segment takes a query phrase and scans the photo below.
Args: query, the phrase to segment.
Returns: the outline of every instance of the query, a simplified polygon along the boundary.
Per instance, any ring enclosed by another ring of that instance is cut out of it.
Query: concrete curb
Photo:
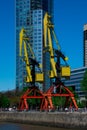
[[[36,125],[51,126],[55,127],[70,128],[87,128],[87,112],[71,112],[73,113],[69,112],[0,112],[0,121],[9,122],[20,123],[29,124]]]

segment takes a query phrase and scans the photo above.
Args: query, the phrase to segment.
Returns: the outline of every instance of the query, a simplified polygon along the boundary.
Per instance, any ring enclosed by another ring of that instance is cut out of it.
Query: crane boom
[[[60,63],[60,58],[61,58],[66,62],[68,58],[64,56],[65,55],[61,52],[60,47],[58,43],[58,41],[55,34],[54,30],[54,26],[51,22],[50,20],[51,16],[46,13],[44,19],[44,48],[45,48],[44,50],[48,51],[50,54],[50,61],[51,65],[50,78],[59,77],[57,76],[64,77],[69,77],[70,75],[70,68],[67,64],[67,66],[61,66]],[[54,38],[55,41],[57,46],[58,46],[57,50],[56,51],[53,47],[52,39]],[[55,61],[55,57],[57,58],[57,62]],[[59,70],[60,70],[59,74],[57,70],[58,67],[58,71]],[[56,66],[58,66],[57,69]],[[52,35],[53,33],[53,37]]]

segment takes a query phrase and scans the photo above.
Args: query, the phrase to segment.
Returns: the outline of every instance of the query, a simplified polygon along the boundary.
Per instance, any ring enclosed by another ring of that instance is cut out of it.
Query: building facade
[[[21,88],[21,89],[26,86],[26,83],[24,82],[24,78],[26,75],[25,64],[24,64],[19,56],[19,34],[21,29],[24,28],[27,30],[30,41],[30,43],[35,54],[36,58],[37,61],[42,64],[45,59],[45,57],[43,61],[43,20],[45,12],[48,12],[52,17],[53,15],[53,0],[16,0],[16,86],[17,88]],[[47,79],[46,85],[47,83],[47,87],[48,87],[50,82]],[[46,66],[48,66],[49,62],[49,60],[46,61]]]
[[[67,87],[72,87],[76,93],[77,93],[79,97],[84,97],[84,94],[81,90],[81,81],[83,80],[84,74],[87,69],[87,67],[84,67],[80,68],[71,70],[71,75],[69,80],[63,80],[63,81]]]
[[[84,66],[87,66],[87,24],[85,24],[84,27],[84,35],[83,33],[84,39],[84,48],[83,46],[84,50],[84,58],[83,56],[84,61],[83,59],[84,63],[83,62]]]

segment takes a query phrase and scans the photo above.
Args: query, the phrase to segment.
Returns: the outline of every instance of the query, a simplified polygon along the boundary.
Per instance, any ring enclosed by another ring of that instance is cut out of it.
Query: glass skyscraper
[[[84,40],[84,48],[83,46],[84,52],[84,57],[83,58],[84,66],[87,66],[87,24],[85,24],[84,27],[84,36],[83,34]]]
[[[48,12],[52,17],[53,15],[53,0],[16,0],[16,87],[21,88],[22,88],[26,86],[26,83],[24,82],[24,78],[26,75],[25,64],[24,64],[19,56],[19,34],[21,29],[24,28],[27,30],[30,41],[30,43],[35,54],[36,58],[36,59],[39,63],[43,63],[43,61],[45,58],[43,60],[43,20],[45,12]],[[48,87],[49,86],[49,82],[48,79],[45,85]],[[46,61],[46,66],[48,66],[47,64],[49,64],[49,60],[45,59],[48,61]]]

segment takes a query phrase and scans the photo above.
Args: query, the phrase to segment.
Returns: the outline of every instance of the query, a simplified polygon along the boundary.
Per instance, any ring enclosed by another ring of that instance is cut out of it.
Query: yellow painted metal
[[[22,48],[23,36],[23,30],[24,32],[23,28],[20,33],[20,38],[19,51],[19,56],[22,56]]]
[[[58,75],[57,74],[55,66],[54,55],[52,43],[51,34],[50,29],[48,27],[48,32],[49,42],[48,40],[49,46],[50,58],[51,66],[52,72],[53,70],[54,77]],[[53,57],[53,58],[52,59],[52,57]]]
[[[26,42],[24,40],[24,55],[25,59],[24,59],[26,63],[26,69],[28,77],[31,83],[32,79],[31,74],[31,70],[29,64],[28,52],[27,51]]]
[[[56,36],[54,30],[52,30],[53,35],[57,45],[59,51],[61,49]]]
[[[35,78],[36,83],[37,82],[41,82],[42,84],[43,80],[43,73],[36,73]],[[31,82],[32,80],[31,81],[28,75],[25,79],[26,82]]]
[[[63,66],[65,67],[61,67],[61,76],[64,77],[70,77],[70,67],[68,66]]]
[[[47,12],[44,17],[44,22],[43,20],[44,26],[44,47],[47,47],[47,31],[48,19],[49,16]]]
[[[23,55],[23,60],[25,61],[26,65],[27,76],[24,80],[27,82],[32,82],[32,78],[30,64],[29,66],[30,62],[29,59],[29,55],[28,50],[29,48],[30,54],[31,55],[32,55],[33,60],[35,57],[35,56],[29,42],[29,39],[26,34],[26,30],[22,29],[21,28],[20,37],[20,47],[19,54],[21,58]],[[43,73],[39,72],[41,73],[36,73],[36,82],[43,82]],[[22,51],[24,50],[24,52],[22,55]],[[41,69],[41,65],[40,63],[40,67]],[[27,47],[28,45],[28,48]]]
[[[56,66],[55,68],[56,64],[54,57],[54,52],[53,47],[52,38],[54,38],[55,41],[58,48],[56,49],[60,50],[60,46],[56,37],[56,35],[54,31],[54,26],[51,22],[50,20],[51,16],[49,15],[47,14],[49,13],[46,13],[44,19],[44,49],[50,53],[50,57],[51,69],[49,73],[49,77],[52,78],[57,77],[57,75]],[[61,70],[61,77],[64,76],[62,77],[66,77],[70,76],[70,67],[62,67]],[[68,57],[64,57],[66,58],[63,60],[67,61],[68,59]],[[52,36],[53,33],[53,37]]]
[[[68,59],[68,57],[65,57],[65,61],[69,60]]]
[[[46,13],[44,19],[44,47],[46,51],[49,51],[50,55],[51,71],[51,72],[49,76],[51,78],[55,77],[56,75],[57,77],[57,74],[55,66],[54,55],[52,41],[51,32],[51,28],[55,27],[51,24],[51,23],[49,19],[51,17],[47,14],[49,13]]]
[[[44,28],[43,27],[44,31],[43,34],[44,38],[44,42],[43,44],[44,52],[43,52],[44,54],[47,50],[50,54],[50,60],[51,68],[49,73],[48,71],[49,77],[50,78],[52,78],[57,77],[56,64],[54,57],[55,57],[54,54],[54,52],[52,40],[54,38],[55,41],[58,47],[57,49],[60,50],[60,47],[54,31],[54,26],[51,22],[50,20],[51,16],[46,13],[44,17],[44,22],[43,20],[44,26],[43,24]],[[26,82],[32,82],[31,69],[29,63],[30,65],[28,50],[26,49],[29,49],[30,53],[30,54],[34,60],[35,58],[35,56],[29,42],[29,39],[26,34],[27,33],[25,29],[21,29],[20,36],[20,48],[19,53],[20,57],[24,56],[24,59],[26,63],[26,69],[27,73]],[[70,67],[61,67],[61,77],[69,77],[70,75]],[[39,72],[37,73],[36,73],[35,77],[36,77],[35,81],[38,82],[43,82],[44,80],[44,73]],[[65,56],[65,61],[68,60],[67,56],[66,58]],[[42,68],[42,64],[40,64],[40,68]],[[24,49],[24,53],[22,52]],[[52,35],[53,33],[53,37]]]
[[[35,57],[35,56],[29,42],[29,39],[26,35],[26,30],[22,28],[20,32],[20,46],[19,53],[20,51],[19,56],[22,56],[22,51],[24,42],[25,40],[25,44],[27,44],[31,54],[34,59]]]
[[[25,37],[24,33],[25,35],[25,30],[23,28],[20,33],[20,49],[19,54],[21,58],[23,56],[22,53],[23,48],[24,50],[24,58],[23,59],[26,63],[26,69],[28,77],[31,83],[32,80],[31,73],[31,72],[29,64],[28,52],[27,51],[26,42],[24,41],[28,40],[29,42],[29,38]]]

